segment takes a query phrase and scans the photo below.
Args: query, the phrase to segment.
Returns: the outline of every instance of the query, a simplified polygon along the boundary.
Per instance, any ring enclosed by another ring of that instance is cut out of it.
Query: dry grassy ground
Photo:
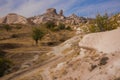
[[[46,61],[52,57],[54,56],[52,55],[46,55],[47,52],[51,51],[52,47],[53,47],[72,37],[73,35],[74,37],[74,31],[70,31],[66,30],[57,32],[50,32],[50,34],[46,34],[40,42],[39,40],[39,44],[36,46],[34,41],[31,36],[32,34],[32,26],[28,25],[19,25],[19,27],[15,25],[11,25],[12,29],[10,31],[6,31],[1,25],[0,30],[0,50],[5,51],[6,53],[5,57],[11,61],[14,65],[14,67],[13,65],[10,71],[10,73],[13,72],[17,71],[21,69],[21,66],[25,66],[23,67],[28,68],[34,65],[42,64],[45,60]]]

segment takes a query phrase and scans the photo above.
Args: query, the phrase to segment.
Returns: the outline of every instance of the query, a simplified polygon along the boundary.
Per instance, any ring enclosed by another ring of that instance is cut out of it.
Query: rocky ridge
[[[61,23],[73,25],[79,25],[81,23],[86,23],[87,21],[87,19],[83,17],[80,17],[74,14],[72,14],[72,15],[68,17],[64,16],[64,11],[62,10],[61,9],[58,14],[57,12],[58,11],[54,8],[50,8],[46,10],[46,12],[41,15],[36,16],[28,18],[26,18],[22,16],[15,13],[10,13],[4,17],[2,18],[0,18],[0,23],[11,24],[25,24],[29,23],[38,24],[45,23],[49,21],[53,21],[57,23],[55,24]]]
[[[45,22],[49,21],[53,21],[57,23],[61,23],[59,22],[67,24],[76,25],[82,23],[84,23],[88,20],[86,18],[82,17],[78,17],[78,16],[74,14],[68,17],[64,16],[64,14],[63,10],[59,10],[61,11],[58,13],[57,13],[56,9],[52,8],[49,9],[48,8],[44,14],[33,17],[29,18],[31,19],[29,20],[35,24],[45,23]]]

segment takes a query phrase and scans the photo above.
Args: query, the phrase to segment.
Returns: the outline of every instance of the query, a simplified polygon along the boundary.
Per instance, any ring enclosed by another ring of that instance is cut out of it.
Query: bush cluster
[[[45,27],[51,30],[51,31],[55,31],[66,30],[72,30],[70,26],[66,27],[65,24],[61,23],[58,24],[60,25],[56,25],[54,22],[50,21],[46,23],[45,22]]]
[[[50,21],[44,24],[46,28],[47,28],[53,31],[54,30],[56,26],[54,22]]]
[[[99,14],[97,15],[95,20],[93,24],[91,24],[88,28],[89,32],[99,32],[111,30],[116,29],[118,26],[117,20],[115,19],[111,20],[113,19],[110,19],[108,15],[106,14],[108,13],[104,14],[103,16]]]

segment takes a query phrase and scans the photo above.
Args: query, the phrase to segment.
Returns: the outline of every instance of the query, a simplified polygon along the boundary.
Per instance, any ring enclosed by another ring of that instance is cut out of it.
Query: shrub
[[[89,27],[89,32],[93,32],[106,31],[116,29],[118,26],[117,20],[115,19],[112,20],[108,17],[107,13],[103,15],[103,16],[99,14],[97,15],[95,20],[93,24]]]
[[[65,24],[61,23],[57,26],[59,30],[63,30],[66,29],[65,26]]]
[[[70,30],[71,32],[72,29],[69,25],[68,27],[67,25],[66,30]]]
[[[82,27],[82,29],[85,33],[90,32],[89,29],[89,27]],[[90,25],[90,27],[91,27],[91,26]]]
[[[99,32],[100,31],[99,27],[94,25],[90,25],[88,28],[90,32]]]
[[[65,24],[61,23],[60,24],[56,26],[54,22],[50,21],[44,24],[46,28],[52,30],[50,31],[54,31],[67,30],[72,30],[71,27],[67,26],[69,27],[66,27]]]
[[[72,30],[70,26],[67,26],[66,28],[65,24],[61,23],[59,25],[54,28],[54,31],[67,30]]]
[[[53,30],[55,27],[56,26],[54,22],[50,21],[46,23],[45,22],[45,27],[46,27],[51,30]]]
[[[19,29],[23,28],[20,26],[16,26],[15,28],[19,30]]]

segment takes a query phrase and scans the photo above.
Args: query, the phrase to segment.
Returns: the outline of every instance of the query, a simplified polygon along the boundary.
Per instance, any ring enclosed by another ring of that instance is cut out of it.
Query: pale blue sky
[[[94,16],[98,13],[101,13],[102,14],[106,12],[110,14],[112,14],[120,12],[120,0],[0,0],[0,17],[2,17],[9,13],[17,13],[26,17],[28,17],[44,13],[47,8],[56,8],[58,12],[61,8],[62,9],[64,10],[64,14],[67,16],[68,16],[73,13],[74,13],[80,16],[89,17],[96,17]]]

